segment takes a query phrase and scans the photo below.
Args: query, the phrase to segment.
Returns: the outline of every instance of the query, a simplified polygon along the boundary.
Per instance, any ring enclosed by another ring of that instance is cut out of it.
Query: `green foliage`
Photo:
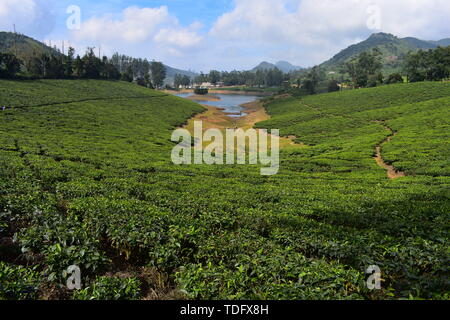
[[[194,83],[200,85],[203,83],[208,82],[215,84],[221,82],[226,86],[243,86],[250,87],[246,89],[250,91],[254,88],[261,88],[280,87],[287,76],[282,71],[275,67],[273,68],[263,69],[259,69],[255,71],[237,71],[225,72],[227,71],[220,72],[212,70],[208,75],[202,73],[194,78]]]
[[[39,273],[32,268],[26,268],[26,267],[10,265],[0,261],[0,300],[27,300],[36,299],[38,295],[40,280],[41,282]]]
[[[161,87],[164,83],[164,79],[166,78],[167,72],[165,66],[160,62],[153,61],[150,65],[150,69],[152,80],[153,85],[157,88]]]
[[[135,278],[125,278],[99,277],[90,286],[84,289],[75,291],[72,297],[76,300],[137,300],[140,296],[140,286],[141,284],[139,280]]]
[[[416,52],[421,49],[430,49],[435,48],[441,43],[439,42],[426,41],[414,38],[399,38],[393,35],[384,33],[374,33],[367,39],[359,43],[352,45],[338,53],[331,59],[319,66],[326,70],[335,71],[340,67],[353,59],[363,52],[370,52],[375,48],[381,52],[381,60],[383,64],[382,71],[385,75],[401,71],[404,60],[408,53],[412,52]]]
[[[22,63],[15,55],[8,53],[1,53],[0,51],[0,78],[10,78],[16,75],[20,70]]]
[[[328,92],[333,92],[340,91],[340,88],[338,82],[335,80],[330,80],[328,84]]]
[[[181,87],[179,86],[187,87],[190,85],[191,81],[191,79],[186,75],[176,74],[174,80],[174,85],[175,89],[179,89]]]
[[[194,89],[194,93],[198,95],[207,95],[209,91],[207,88],[202,88],[198,87]]]
[[[448,78],[450,77],[450,46],[446,47],[447,48],[440,47],[426,51],[421,50],[416,53],[411,53],[406,57],[404,65],[404,70],[410,82],[416,82],[428,80],[429,81],[437,81]]]
[[[170,284],[184,290],[188,297],[198,299],[386,299],[406,298],[445,299],[448,295],[448,241],[450,205],[448,199],[449,82],[403,84],[309,96],[302,98],[268,99],[266,107],[272,117],[257,127],[280,129],[283,136],[294,135],[305,147],[289,146],[281,150],[281,170],[277,176],[262,177],[257,166],[174,166],[169,156],[174,145],[169,139],[173,130],[204,109],[195,103],[125,82],[44,80],[22,82],[1,80],[0,85],[0,103],[13,107],[0,112],[0,212],[6,213],[0,220],[6,233],[15,232],[15,239],[28,257],[40,257],[33,263],[44,271],[42,283],[51,275],[54,283],[65,285],[63,271],[69,266],[79,262],[84,283],[93,284],[74,295],[80,299],[139,299],[137,280],[94,279],[122,266],[151,266],[169,276]],[[378,166],[373,158],[376,146],[390,134],[383,126],[388,126],[397,133],[389,143],[382,144],[384,160],[407,173],[405,178],[389,180],[384,169]],[[381,266],[384,280],[381,291],[368,291],[365,285],[367,267],[374,264]]]
[[[390,75],[386,81],[387,84],[392,84],[403,83],[404,81],[404,80],[401,74],[397,73],[395,73]]]
[[[379,50],[375,49],[371,52],[364,52],[360,53],[358,57],[346,63],[343,67],[343,71],[349,74],[355,87],[374,87],[377,85],[377,81],[382,83],[382,79],[379,81],[382,77],[381,73],[382,65],[380,57],[381,53]]]

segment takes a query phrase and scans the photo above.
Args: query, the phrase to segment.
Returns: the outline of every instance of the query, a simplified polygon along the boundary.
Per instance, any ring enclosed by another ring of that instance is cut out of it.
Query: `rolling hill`
[[[256,126],[260,128],[278,128],[282,136],[295,135],[302,146],[288,146],[280,152],[280,174],[267,178],[261,176],[257,167],[245,165],[174,165],[171,160],[173,130],[206,109],[193,102],[125,82],[89,80],[50,80],[20,81],[0,80],[0,102],[9,106],[0,115],[0,287],[0,299],[35,299],[48,297],[48,286],[62,288],[66,282],[62,272],[75,263],[82,271],[83,290],[57,292],[51,297],[70,299],[163,299],[175,296],[197,300],[223,300],[400,299],[404,298],[448,299],[448,188],[450,172],[448,161],[448,128],[449,82],[402,84],[297,98],[266,99],[266,109],[272,118]],[[405,173],[405,177],[392,181],[373,158],[375,149],[392,134],[387,127],[397,133],[382,148],[383,159]],[[375,263],[382,269],[384,282],[381,290],[371,291],[366,288],[367,267]]]
[[[336,71],[343,64],[359,54],[365,51],[371,50],[375,48],[379,48],[383,55],[382,57],[384,62],[383,73],[390,73],[398,71],[401,67],[401,63],[408,52],[413,51],[432,49],[437,47],[450,45],[450,39],[445,39],[437,41],[426,41],[411,37],[403,38],[399,38],[391,34],[383,33],[377,33],[371,35],[367,40],[351,46],[343,50],[329,60],[321,64],[320,66],[329,71]]]
[[[166,67],[166,76],[165,83],[170,85],[173,84],[174,80],[176,74],[185,75],[189,77],[189,78],[193,78],[197,76],[198,74],[192,71],[181,70],[176,68],[171,67],[167,65],[163,65]]]
[[[58,55],[61,53],[53,48],[45,44],[25,35],[21,34],[16,34],[9,32],[0,32],[0,52],[8,52],[16,54],[20,59],[25,60],[34,53],[39,54],[44,52],[49,54]]]

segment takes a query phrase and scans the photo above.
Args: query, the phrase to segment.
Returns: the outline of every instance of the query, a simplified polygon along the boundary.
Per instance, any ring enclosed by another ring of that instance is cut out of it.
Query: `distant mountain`
[[[271,63],[265,62],[266,61],[262,62],[257,66],[251,70],[253,72],[267,70],[275,69],[276,67],[276,65]]]
[[[284,61],[280,61],[275,64],[274,64],[267,62],[262,62],[250,71],[255,72],[259,70],[269,70],[277,68],[285,73],[287,73],[299,70],[304,68],[296,66],[295,66],[288,62]]]
[[[437,41],[426,41],[411,37],[403,38],[399,38],[391,34],[383,33],[377,33],[371,35],[368,39],[345,49],[340,52],[331,59],[320,65],[323,68],[329,71],[336,71],[342,65],[363,52],[378,48],[382,53],[383,63],[384,61],[383,73],[389,73],[399,71],[404,58],[409,52],[413,51],[432,49],[441,46],[446,46],[450,45],[450,39],[445,39]]]
[[[197,76],[198,74],[192,71],[187,71],[178,69],[165,65],[166,69],[166,76],[165,83],[168,84],[172,85],[176,74],[185,75],[191,78],[193,78]]]
[[[293,72],[291,71],[296,71],[304,68],[301,67],[292,65],[292,64],[286,61],[280,61],[275,64],[275,65],[277,68],[286,73]]]
[[[437,46],[441,46],[445,47],[450,46],[450,38],[445,38],[447,39],[443,39],[438,41],[431,41],[431,42],[436,44]]]

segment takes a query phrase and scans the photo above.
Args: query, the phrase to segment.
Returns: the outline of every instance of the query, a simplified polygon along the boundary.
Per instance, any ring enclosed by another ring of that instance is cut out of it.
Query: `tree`
[[[127,70],[123,73],[122,72],[121,80],[124,81],[129,82],[133,82],[134,78],[133,71],[131,66],[128,66]]]
[[[182,79],[182,85],[185,87],[189,87],[191,83],[191,79],[186,75],[184,75]]]
[[[69,47],[68,53],[64,60],[65,60],[64,67],[64,73],[66,77],[70,77],[74,74],[73,73],[75,50],[73,47]]]
[[[206,76],[202,71],[196,78],[195,76],[194,83],[200,85],[203,83],[208,81],[208,76]]]
[[[18,59],[15,55],[8,53],[0,53],[0,77],[5,78],[7,78],[15,76],[21,69],[22,61]]]
[[[340,89],[338,81],[337,81],[333,79],[334,80],[330,80],[328,84],[328,92],[333,92],[340,91]]]
[[[101,60],[96,57],[94,52],[94,48],[89,47],[86,52],[82,59],[83,60],[84,68],[84,75],[82,75],[86,78],[92,79],[96,79],[100,78],[101,66]]]
[[[356,86],[358,73],[358,68],[357,61],[354,59],[344,64],[342,71],[344,73],[348,73],[350,76],[354,87]]]
[[[139,76],[136,80],[136,84],[140,86],[147,87],[147,84],[144,78],[140,77]]]
[[[166,69],[163,63],[154,61],[150,64],[150,69],[152,77],[152,81],[153,85],[157,88],[162,87],[163,84],[166,77]]]
[[[183,82],[183,78],[182,75],[178,74],[176,74],[174,80],[174,85],[175,89],[179,89]]]
[[[119,80],[121,76],[120,72],[117,69],[108,59],[105,55],[102,60],[101,69],[101,78],[105,79],[114,80]]]
[[[39,56],[38,56],[35,51],[32,56],[26,61],[26,68],[29,73],[34,76],[40,77],[44,77],[44,67],[43,62]]]
[[[216,85],[221,79],[221,73],[219,71],[213,70],[211,71],[210,72],[208,78],[209,78],[209,82],[214,85]]]
[[[390,75],[389,75],[387,80],[386,81],[387,84],[403,83],[404,81],[402,75],[399,73],[395,73]]]
[[[78,54],[74,62],[73,70],[75,75],[80,78],[83,77],[84,73],[84,63],[80,56]]]
[[[369,52],[363,52],[359,54],[359,56],[346,63],[343,68],[343,71],[349,74],[355,87],[365,87],[369,85],[372,86],[376,86],[379,82],[381,71],[383,65],[381,61],[381,52],[376,48]]]
[[[154,89],[153,85],[151,81],[150,74],[148,73],[147,72],[144,76],[144,80],[146,84],[146,87],[153,89]]]
[[[322,70],[317,66],[316,66],[311,69],[311,71],[307,74],[306,78],[303,83],[303,87],[306,89],[309,94],[315,94],[317,93],[317,89],[319,82],[324,80],[324,74]]]
[[[411,53],[406,57],[404,65],[404,71],[408,78],[408,82],[415,82],[427,80],[430,81],[438,81],[450,77],[450,46],[445,48],[440,47],[426,51],[421,50],[415,53]]]
[[[275,69],[268,70],[266,74],[266,85],[270,87],[276,86],[280,86],[283,82],[284,79],[282,71],[277,68],[273,68]]]
[[[440,47],[435,49],[428,52],[427,66],[427,80],[432,81],[438,81],[450,77],[450,46],[446,48]]]

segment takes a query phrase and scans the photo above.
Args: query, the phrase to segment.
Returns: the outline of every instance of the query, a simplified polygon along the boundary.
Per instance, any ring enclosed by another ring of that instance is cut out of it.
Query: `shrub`
[[[388,79],[386,81],[387,84],[403,83],[404,81],[402,75],[398,73],[394,73],[394,74],[389,75]]]
[[[200,95],[205,95],[209,93],[209,90],[206,88],[195,88],[194,91],[195,94]]]
[[[26,268],[21,266],[12,266],[2,262],[0,262],[0,300],[21,300],[36,299],[37,297],[40,278],[40,274],[33,269]]]
[[[79,290],[74,292],[73,297],[76,300],[137,300],[140,296],[140,286],[141,284],[139,280],[135,278],[117,278],[102,276],[104,277],[97,277],[93,284],[85,289]]]
[[[340,91],[340,88],[338,82],[335,80],[331,80],[330,82],[329,80],[328,87],[328,92],[333,92]]]

